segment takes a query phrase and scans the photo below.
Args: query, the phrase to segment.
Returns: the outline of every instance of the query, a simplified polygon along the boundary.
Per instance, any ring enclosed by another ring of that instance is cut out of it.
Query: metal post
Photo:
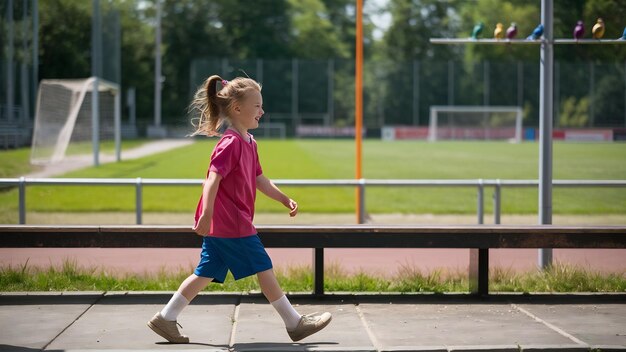
[[[114,132],[115,148],[116,160],[117,162],[121,161],[121,96],[122,92],[118,90],[115,96],[114,105]]]
[[[595,67],[593,62],[589,62],[589,71],[590,79],[589,88],[590,86],[589,93],[589,127],[593,127],[595,123],[595,115],[594,102],[595,80]]]
[[[419,95],[420,91],[419,88],[419,84],[420,68],[419,61],[415,60],[413,62],[413,110],[412,108],[413,114],[413,125],[418,127],[419,123]]]
[[[477,202],[477,208],[478,224],[482,225],[483,223],[484,225],[484,191],[483,180],[479,179]]]
[[[365,222],[365,180],[360,178],[358,188],[359,195],[359,199],[358,206],[359,208],[357,212],[358,216],[358,224],[364,224]]]
[[[319,296],[324,295],[324,248],[313,248],[313,257],[314,279],[314,294]]]
[[[22,45],[23,55],[21,61],[20,69],[21,89],[21,98],[22,114],[21,119],[24,124],[30,117],[30,101],[28,87],[28,73],[26,64],[27,42],[27,38],[26,34],[28,30],[28,22],[26,21],[28,14],[28,0],[23,0],[22,3],[23,5],[22,28],[23,33],[22,38]]]
[[[138,225],[142,224],[142,179],[141,177],[137,177],[136,182],[136,224]]]
[[[99,166],[99,78],[101,74],[101,64],[102,50],[101,41],[102,35],[101,35],[100,12],[99,0],[93,0],[92,36],[92,58],[91,62],[92,66],[92,75],[94,78],[92,93],[92,140],[93,162],[93,166]]]
[[[560,110],[560,104],[561,106],[560,97],[560,64],[558,61],[554,63],[554,97],[556,105],[554,108],[554,124],[556,128],[561,127],[559,119],[561,111]]]
[[[483,76],[484,91],[483,98],[483,106],[488,106],[490,101],[490,68],[489,61],[484,61]]]
[[[38,4],[38,0],[32,0],[33,4],[32,14],[33,20],[33,38],[32,42],[33,58],[33,67],[32,88],[34,93],[32,96],[34,102],[36,98],[36,94],[38,86],[38,67],[39,63],[38,56],[38,50],[39,38],[38,33],[39,21]],[[33,104],[33,112],[35,108],[35,104]]]
[[[23,225],[24,224],[26,223],[26,215],[25,194],[26,189],[25,186],[25,177],[21,176],[19,180],[18,193],[19,191],[19,224]]]
[[[127,91],[127,105],[129,109],[129,125],[132,127],[136,127],[136,88],[134,87],[130,87]]]
[[[452,60],[448,60],[448,105],[452,106],[453,104],[454,106],[454,63]]]
[[[300,121],[298,111],[298,83],[299,85],[298,78],[298,59],[294,58],[292,60],[292,87],[291,85],[292,90],[291,94],[292,94],[291,101],[292,105],[291,108],[292,118],[294,122],[294,132],[297,131],[298,126],[300,125]]]
[[[334,126],[334,71],[335,73],[334,64],[334,59],[330,58],[328,61],[328,98],[327,96],[328,102],[327,106],[329,125]]]
[[[498,179],[494,189],[493,199],[494,207],[494,224],[498,225],[501,224],[501,187],[500,180]]]
[[[161,55],[161,23],[162,9],[161,0],[156,0],[156,16],[155,39],[155,66],[154,99],[154,126],[158,129],[161,125],[161,90],[162,78]]]
[[[489,248],[472,248],[470,251],[469,280],[469,289],[471,294],[482,296],[488,295],[488,280],[489,258]]]
[[[7,68],[6,95],[7,121],[9,122],[13,121],[14,100],[14,75],[13,70],[14,48],[14,33],[13,10],[13,0],[8,0],[6,16],[8,33],[7,35],[8,39],[7,45],[6,68]]]
[[[521,107],[523,106],[523,88],[524,84],[523,75],[523,64],[520,60],[517,63],[517,105]]]
[[[539,220],[540,224],[552,224],[552,136],[553,114],[553,11],[553,4],[552,0],[541,0],[541,12],[542,22],[544,26],[544,33],[545,41],[541,44],[540,69],[540,127],[539,136],[540,144],[539,167]],[[546,268],[552,264],[552,249],[539,249],[538,265],[542,268]]]
[[[263,79],[263,59],[259,59],[261,58],[257,59],[256,60],[256,81],[262,83]]]

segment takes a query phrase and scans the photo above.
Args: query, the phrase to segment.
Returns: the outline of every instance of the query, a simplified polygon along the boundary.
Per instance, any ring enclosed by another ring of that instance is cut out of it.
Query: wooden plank
[[[498,227],[478,226],[456,227],[398,227],[348,226],[326,227],[297,226],[285,227],[268,226],[258,228],[259,235],[266,247],[283,248],[626,248],[626,227],[555,227],[545,226],[523,227]],[[141,247],[168,248],[195,248],[200,246],[202,237],[195,235],[189,227],[168,226],[36,226],[0,225],[0,247],[73,247],[134,248]]]

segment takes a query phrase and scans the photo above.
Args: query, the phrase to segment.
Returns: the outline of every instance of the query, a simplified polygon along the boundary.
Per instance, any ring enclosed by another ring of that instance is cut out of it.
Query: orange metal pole
[[[356,13],[356,53],[355,92],[355,130],[356,152],[356,179],[362,179],[362,137],[363,103],[362,99],[363,53],[363,26],[362,22],[363,16],[363,0],[357,0]],[[356,194],[356,207],[357,223],[361,223],[363,218],[361,203],[362,204],[360,189],[357,187]]]

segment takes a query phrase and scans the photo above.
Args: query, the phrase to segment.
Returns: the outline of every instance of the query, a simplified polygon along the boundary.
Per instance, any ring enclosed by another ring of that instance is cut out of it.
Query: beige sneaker
[[[147,324],[148,327],[171,343],[189,343],[189,338],[185,335],[181,335],[177,327],[177,323],[179,325],[176,321],[166,321],[158,311],[154,316]]]
[[[321,330],[329,324],[332,319],[331,313],[326,312],[320,315],[315,315],[315,313],[302,316],[296,328],[292,330],[287,330],[290,337],[294,342],[301,340]]]

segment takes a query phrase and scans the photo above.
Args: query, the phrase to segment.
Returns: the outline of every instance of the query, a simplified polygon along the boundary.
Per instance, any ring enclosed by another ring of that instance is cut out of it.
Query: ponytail
[[[196,130],[190,136],[200,135],[213,136],[220,136],[219,130],[224,122],[223,110],[225,110],[227,103],[226,99],[219,97],[217,93],[217,83],[224,81],[217,75],[213,75],[208,78],[196,92],[193,100],[189,108],[190,112],[196,112],[200,115],[192,118],[192,124]]]

